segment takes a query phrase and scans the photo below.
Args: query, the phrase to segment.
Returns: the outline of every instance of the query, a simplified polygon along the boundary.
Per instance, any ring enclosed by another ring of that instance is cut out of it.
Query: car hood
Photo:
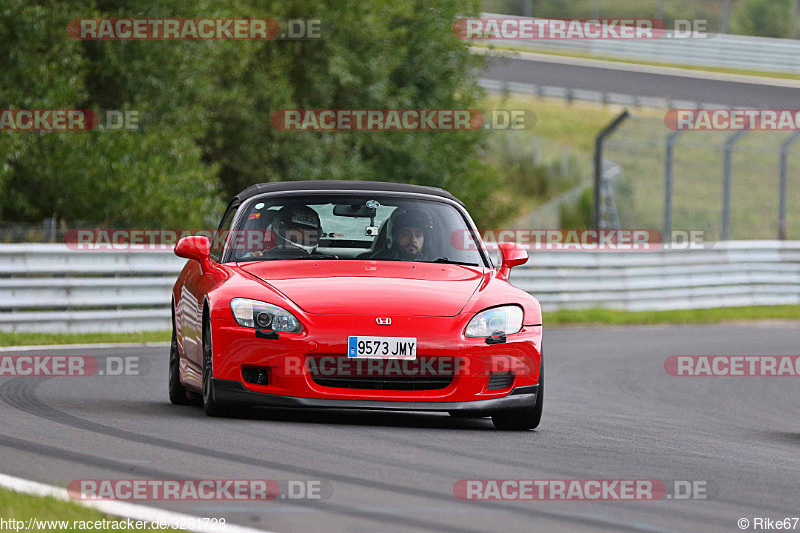
[[[478,288],[485,272],[482,268],[456,265],[384,261],[369,261],[303,260],[299,261],[266,261],[239,263],[241,268],[282,293],[306,312],[317,314],[331,314],[395,316],[454,316],[458,314]]]

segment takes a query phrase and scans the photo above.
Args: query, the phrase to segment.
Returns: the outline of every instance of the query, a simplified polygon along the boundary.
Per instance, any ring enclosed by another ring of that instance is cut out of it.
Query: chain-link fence
[[[781,149],[784,142],[791,139],[793,132],[722,132],[686,131],[678,134],[668,129],[661,118],[631,116],[607,140],[603,151],[606,169],[616,164],[620,167],[616,175],[605,173],[608,179],[606,190],[613,198],[604,197],[604,205],[608,206],[612,199],[616,210],[611,209],[604,212],[604,224],[613,228],[615,214],[621,227],[675,230],[704,230],[707,239],[751,239],[800,238],[800,142],[786,146],[786,184],[784,197],[786,204],[786,231],[779,236]],[[666,190],[671,168],[671,194]],[[672,146],[671,165],[668,156],[670,142]],[[730,182],[726,190],[726,173]]]
[[[49,243],[60,242],[59,238],[63,239],[65,231],[60,231],[60,227],[57,220],[53,218],[48,218],[39,223],[22,223],[0,222],[0,243],[22,243],[26,242],[39,243]]]
[[[63,243],[68,233],[72,230],[82,230],[87,229],[102,230],[130,229],[130,228],[111,226],[90,222],[70,221],[54,218],[46,218],[37,223],[17,222],[0,222],[0,244],[29,243]]]

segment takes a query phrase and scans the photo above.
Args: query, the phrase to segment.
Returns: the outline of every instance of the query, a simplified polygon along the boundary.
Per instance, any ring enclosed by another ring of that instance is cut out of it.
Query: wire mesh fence
[[[82,230],[86,229],[99,230],[133,229],[129,228],[105,225],[94,222],[70,221],[54,218],[46,218],[39,222],[0,222],[0,244],[33,243],[63,243],[69,232],[73,230]]]
[[[610,179],[610,189],[621,227],[663,229],[671,223],[671,230],[703,230],[707,239],[774,239],[779,237],[779,223],[781,160],[781,146],[794,133],[758,131],[736,133],[728,131],[724,132],[687,131],[673,136],[671,193],[666,187],[670,163],[667,158],[671,132],[660,118],[635,116],[628,120],[607,140],[604,150],[605,164],[614,163],[621,167],[618,175]],[[787,150],[786,169],[786,230],[783,238],[800,238],[800,145]],[[726,173],[730,179],[726,192]]]

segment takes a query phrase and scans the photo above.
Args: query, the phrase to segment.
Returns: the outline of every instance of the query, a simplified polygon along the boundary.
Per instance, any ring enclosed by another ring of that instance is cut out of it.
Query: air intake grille
[[[491,372],[489,380],[488,389],[492,390],[496,390],[508,388],[512,385],[515,376],[513,372]]]
[[[345,389],[410,391],[425,391],[446,389],[453,382],[458,360],[450,357],[424,356],[414,360],[399,360],[351,359],[343,355],[330,355],[318,354],[307,358],[307,372],[314,383],[321,386]]]
[[[312,375],[312,379],[317,384],[322,386],[349,389],[386,390],[411,391],[434,390],[444,389],[449,386],[453,380],[453,376],[409,377],[384,377],[380,376],[352,377],[325,377]]]

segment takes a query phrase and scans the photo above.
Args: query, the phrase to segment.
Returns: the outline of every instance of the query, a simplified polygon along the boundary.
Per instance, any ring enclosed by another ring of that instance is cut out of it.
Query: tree
[[[740,0],[734,11],[732,25],[733,32],[739,34],[779,38],[789,38],[791,30],[790,26],[791,0]]]
[[[6,133],[0,142],[0,217],[9,219],[37,221],[54,213],[65,219],[121,225],[189,226],[213,223],[225,199],[248,185],[263,181],[325,179],[369,179],[417,183],[447,188],[468,203],[477,220],[489,224],[505,213],[497,194],[497,172],[479,158],[487,132],[296,132],[275,130],[269,121],[273,111],[288,109],[473,109],[482,95],[474,77],[483,64],[451,30],[456,18],[478,14],[478,1],[322,0],[314,4],[299,0],[206,0],[186,5],[160,0],[97,0],[87,7],[76,0],[38,7],[25,0],[8,0],[0,13],[0,51],[11,57],[0,83],[0,99],[7,108],[57,108],[126,109],[140,112],[142,131],[131,132]],[[64,30],[70,18],[239,18],[320,19],[326,29],[322,39],[291,41],[75,41]]]

